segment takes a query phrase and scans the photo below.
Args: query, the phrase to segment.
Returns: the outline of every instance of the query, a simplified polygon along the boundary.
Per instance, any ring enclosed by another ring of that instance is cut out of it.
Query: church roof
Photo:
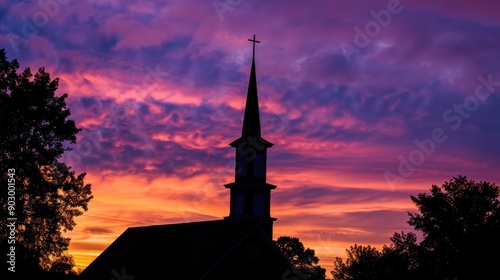
[[[243,267],[233,268],[241,262],[241,266],[252,266],[247,269],[254,270],[247,275],[259,272],[258,279],[280,279],[283,274],[290,270],[290,266],[272,240],[261,230],[259,226],[242,223],[228,222],[224,220],[209,221],[139,227],[129,228],[119,237],[80,274],[82,278],[95,280],[104,279],[108,280],[122,275],[136,276],[134,280],[147,279],[216,279],[216,275],[225,277],[231,274],[231,269],[235,269],[234,273],[242,273]],[[244,276],[239,276],[231,279],[251,279]]]

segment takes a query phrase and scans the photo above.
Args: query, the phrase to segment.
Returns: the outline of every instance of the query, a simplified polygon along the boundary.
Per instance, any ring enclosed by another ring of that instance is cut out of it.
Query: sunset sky
[[[335,256],[345,257],[345,249],[354,244],[373,245],[380,249],[395,231],[409,231],[407,211],[417,211],[409,197],[462,174],[473,180],[500,183],[500,16],[500,3],[495,0],[467,1],[448,0],[434,1],[284,1],[219,0],[195,1],[42,0],[36,1],[0,0],[0,48],[5,48],[9,60],[17,58],[22,68],[31,67],[33,72],[44,66],[53,78],[60,78],[58,94],[68,93],[68,106],[80,132],[74,150],[60,158],[78,173],[87,172],[86,182],[92,184],[93,198],[86,213],[76,219],[77,227],[65,236],[71,237],[70,252],[82,270],[128,227],[220,219],[229,214],[229,192],[223,185],[234,180],[233,150],[228,144],[240,136],[253,47],[247,39],[256,34],[256,66],[263,137],[276,145],[268,150],[268,182],[278,186],[272,193],[272,216],[278,218],[274,225],[274,239],[284,235],[297,237],[308,247],[314,249],[329,277]]]

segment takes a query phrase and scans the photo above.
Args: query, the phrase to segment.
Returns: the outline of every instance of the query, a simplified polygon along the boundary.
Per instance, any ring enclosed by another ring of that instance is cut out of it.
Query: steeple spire
[[[252,38],[247,40],[253,43],[252,62],[249,82],[246,101],[244,117],[243,121],[242,134],[240,138],[230,144],[231,146],[235,147],[243,141],[254,141],[256,138],[258,143],[267,147],[273,146],[274,145],[261,137],[261,129],[259,108],[258,99],[257,83],[256,78],[255,55],[255,44],[260,42],[255,39],[255,33]]]
[[[255,40],[255,33],[252,39],[247,40],[253,42],[253,50],[251,71],[250,76],[246,102],[244,118],[242,132],[242,137],[247,137],[251,136],[260,138],[261,133],[260,120],[258,101],[257,87],[255,65],[255,43],[260,43],[260,41]]]

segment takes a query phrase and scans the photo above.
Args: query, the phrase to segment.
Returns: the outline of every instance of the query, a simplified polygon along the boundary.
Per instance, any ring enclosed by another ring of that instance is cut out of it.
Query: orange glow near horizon
[[[143,177],[128,175],[107,175],[101,178],[89,173],[85,180],[92,184],[94,198],[89,204],[89,210],[76,219],[77,225],[73,231],[66,234],[71,240],[69,253],[73,255],[76,263],[76,269],[83,269],[91,262],[122,233],[129,227],[222,219],[229,211],[229,191],[221,186],[216,187],[211,176],[198,176],[183,180],[175,177],[162,177],[150,181]],[[368,231],[364,229],[376,226],[355,224],[338,227],[330,226],[328,221],[345,220],[344,214],[349,213],[389,210],[405,212],[411,205],[409,199],[393,201],[382,199],[369,201],[363,200],[337,205],[318,200],[317,203],[298,208],[286,203],[273,203],[272,208],[272,216],[278,218],[274,227],[274,240],[281,236],[298,236],[305,246],[315,250],[322,266],[331,271],[334,257],[345,257],[345,249],[352,245],[365,243],[379,248],[388,243],[391,231],[384,232]],[[268,181],[278,184],[278,188],[271,193],[278,198],[281,190],[300,189],[300,181],[297,186],[283,182],[294,175],[304,181],[319,185],[327,184],[329,180],[320,173],[311,171],[299,173],[280,173],[271,169]],[[385,189],[387,186],[381,185],[373,189]],[[401,229],[407,229],[402,220]],[[232,180],[231,176],[227,176],[226,182]],[[348,240],[354,240],[346,243],[346,236]]]

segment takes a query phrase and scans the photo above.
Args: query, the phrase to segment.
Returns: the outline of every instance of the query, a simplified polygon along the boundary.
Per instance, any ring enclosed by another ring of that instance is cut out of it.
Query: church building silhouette
[[[136,227],[128,228],[108,247],[80,274],[81,279],[104,280],[180,279],[299,279],[291,277],[292,268],[272,239],[274,218],[270,216],[271,200],[271,191],[277,187],[266,182],[267,149],[274,145],[262,138],[259,111],[255,63],[255,43],[261,43],[254,38],[248,40],[253,43],[252,62],[244,115],[241,136],[229,145],[236,149],[235,181],[224,186],[230,190],[229,215],[220,220]]]

